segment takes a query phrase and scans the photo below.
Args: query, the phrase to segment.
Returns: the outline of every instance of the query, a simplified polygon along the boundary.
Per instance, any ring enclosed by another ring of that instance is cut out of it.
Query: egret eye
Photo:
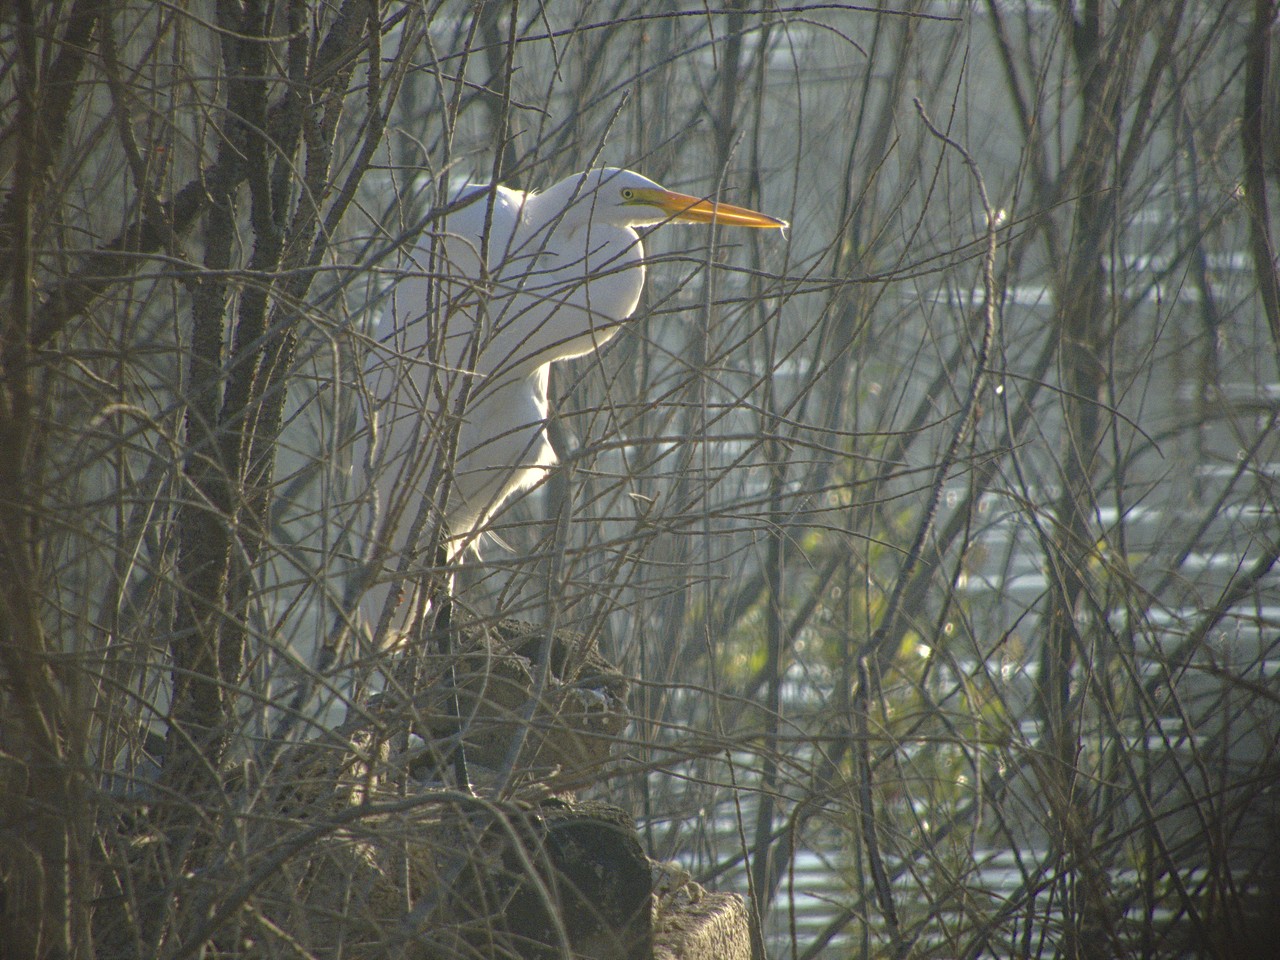
[[[634,198],[635,194],[633,189],[625,188],[621,191],[621,195],[624,200],[630,200]]]

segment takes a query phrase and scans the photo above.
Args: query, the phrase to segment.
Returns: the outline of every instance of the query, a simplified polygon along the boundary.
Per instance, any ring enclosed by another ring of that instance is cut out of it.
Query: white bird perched
[[[423,234],[392,297],[392,328],[382,337],[365,377],[368,394],[378,406],[371,465],[380,500],[379,540],[390,549],[384,567],[393,572],[410,538],[432,529],[432,521],[414,523],[423,502],[437,503],[448,487],[443,521],[450,559],[471,545],[505,499],[536,482],[555,460],[545,433],[549,363],[590,353],[608,341],[635,310],[644,282],[643,248],[635,228],[670,222],[714,223],[762,228],[786,228],[786,222],[746,209],[669,191],[635,172],[605,167],[571,176],[541,193],[470,184],[451,201],[452,210],[436,230]],[[438,452],[447,449],[456,431],[447,485],[433,466]]]

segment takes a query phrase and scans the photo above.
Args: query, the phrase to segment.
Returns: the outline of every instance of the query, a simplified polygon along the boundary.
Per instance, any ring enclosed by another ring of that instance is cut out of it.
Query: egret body
[[[379,495],[377,538],[388,550],[383,567],[392,574],[410,541],[436,528],[429,511],[443,500],[442,526],[450,559],[474,544],[502,502],[538,480],[555,459],[545,432],[549,364],[589,353],[608,342],[635,310],[644,284],[644,252],[636,228],[672,222],[713,223],[759,228],[785,228],[786,222],[746,209],[669,191],[635,172],[605,167],[571,176],[540,193],[470,184],[451,201],[446,218],[420,238],[390,303],[391,328],[382,335],[366,372],[367,395],[376,403],[366,463]]]

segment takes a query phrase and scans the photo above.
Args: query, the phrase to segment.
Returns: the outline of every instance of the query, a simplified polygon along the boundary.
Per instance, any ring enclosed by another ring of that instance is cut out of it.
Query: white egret
[[[388,549],[383,580],[393,573],[412,536],[419,537],[436,526],[419,507],[437,505],[448,489],[443,521],[449,558],[472,546],[497,509],[515,493],[534,484],[555,460],[545,429],[549,364],[593,352],[612,338],[637,307],[644,281],[644,254],[637,228],[672,222],[709,223],[759,228],[786,228],[786,222],[744,208],[673,192],[628,169],[603,168],[573,175],[540,193],[470,184],[454,198],[447,218],[417,242],[404,277],[396,284],[391,305],[391,329],[381,338],[365,377],[368,394],[378,406],[370,460],[380,501],[379,539]],[[448,482],[432,465],[455,438]]]

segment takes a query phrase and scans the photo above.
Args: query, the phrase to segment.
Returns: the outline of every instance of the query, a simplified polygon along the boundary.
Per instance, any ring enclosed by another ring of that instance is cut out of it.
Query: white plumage
[[[365,465],[380,502],[376,537],[388,548],[379,580],[392,577],[412,536],[426,537],[436,525],[429,513],[448,490],[443,522],[450,558],[473,544],[494,513],[512,494],[535,483],[555,460],[545,433],[549,363],[590,353],[612,338],[637,305],[644,282],[643,251],[636,228],[670,221],[712,222],[753,227],[786,227],[784,222],[749,210],[672,192],[629,170],[604,168],[574,175],[537,194],[502,187],[468,186],[455,197],[445,221],[421,237],[393,294],[390,310],[391,328],[381,337],[366,369],[366,392],[375,405]],[[457,435],[452,457],[440,458]],[[452,462],[448,478],[436,467]],[[488,237],[483,267],[479,254]]]

